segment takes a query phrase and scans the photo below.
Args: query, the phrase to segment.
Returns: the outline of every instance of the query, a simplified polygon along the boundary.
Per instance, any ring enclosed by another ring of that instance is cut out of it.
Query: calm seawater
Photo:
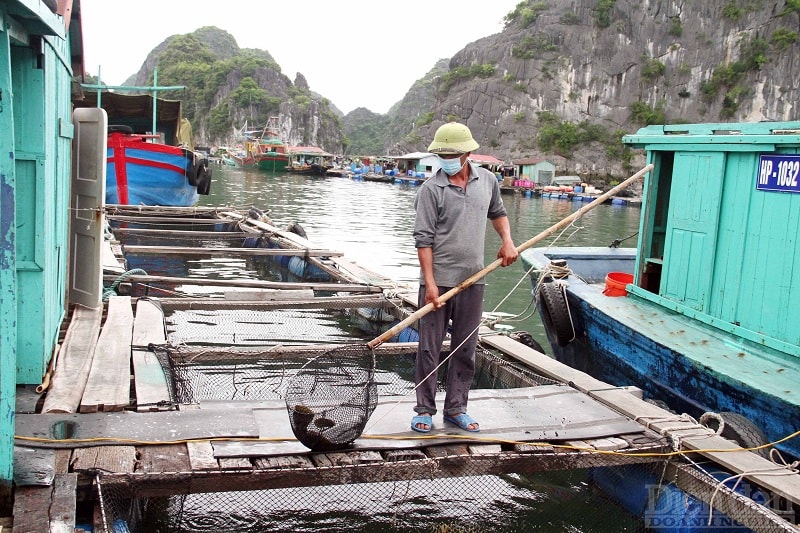
[[[397,482],[354,486],[352,494],[348,493],[349,485],[298,490],[301,499],[294,501],[293,491],[279,493],[278,512],[269,511],[275,501],[261,499],[260,494],[229,493],[220,500],[220,495],[193,495],[181,504],[183,520],[181,531],[255,531],[278,530],[309,531],[535,531],[610,532],[642,530],[642,522],[608,499],[589,479],[588,470],[540,472],[530,475],[465,477],[436,481],[419,480],[399,488]],[[346,258],[414,290],[418,285],[418,264],[412,236],[416,187],[351,180],[347,178],[278,174],[215,166],[211,194],[201,198],[201,205],[259,209],[268,213],[276,227],[300,224],[316,247],[341,251]],[[550,351],[538,314],[533,314],[531,284],[520,261],[509,267],[497,269],[488,275],[484,310],[513,315],[515,319],[503,319],[516,330],[530,332],[546,350]],[[639,208],[602,205],[586,214],[576,225],[560,235],[557,245],[604,245],[631,236],[638,230]],[[524,197],[518,194],[503,195],[517,246],[586,205],[579,202]],[[486,265],[494,260],[501,241],[487,222]],[[401,504],[402,517],[392,509]],[[625,243],[634,246],[635,238]],[[548,245],[555,237],[541,244]]]
[[[279,174],[215,165],[211,194],[201,197],[200,205],[219,206],[256,207],[269,214],[275,225],[281,227],[298,223],[304,228],[310,241],[320,248],[342,251],[347,259],[396,281],[400,285],[416,287],[419,270],[412,235],[414,220],[413,204],[417,187],[352,180],[348,178]],[[531,285],[520,260],[508,267],[496,269],[487,276],[484,311],[511,314],[503,323],[528,332],[550,353],[549,346],[538,314],[533,314]],[[558,246],[606,246],[616,239],[623,239],[637,233],[640,211],[638,207],[602,205],[590,211],[558,237]],[[529,198],[519,194],[504,194],[503,198],[511,225],[514,241],[518,246],[581,208],[585,203],[551,199]],[[495,259],[501,241],[487,222],[486,265]],[[556,234],[536,246],[546,246],[556,238]],[[637,239],[631,238],[622,245],[634,246]]]

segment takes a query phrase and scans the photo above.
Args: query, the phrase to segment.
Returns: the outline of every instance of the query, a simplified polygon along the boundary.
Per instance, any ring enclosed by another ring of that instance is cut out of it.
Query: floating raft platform
[[[426,435],[412,431],[409,424],[415,400],[409,378],[394,378],[394,369],[412,363],[417,343],[394,339],[373,350],[380,370],[381,396],[364,432],[346,449],[323,453],[310,451],[294,437],[280,389],[286,376],[310,359],[344,343],[363,343],[364,339],[329,339],[331,325],[376,315],[355,310],[380,309],[399,320],[414,311],[416,288],[404,288],[349,261],[334,251],[316,249],[309,240],[273,225],[266,216],[229,209],[113,207],[108,210],[115,238],[105,256],[107,280],[119,290],[99,309],[72,306],[65,325],[58,362],[48,390],[19,389],[16,418],[14,531],[73,531],[80,522],[80,502],[92,502],[93,531],[112,531],[112,516],[101,494],[133,499],[195,494],[485,476],[630,465],[649,468],[708,499],[715,493],[717,507],[738,521],[757,529],[766,523],[791,532],[793,526],[765,508],[754,512],[733,490],[698,481],[690,466],[666,461],[679,441],[682,453],[719,465],[795,507],[800,504],[800,475],[773,475],[774,463],[643,399],[639,391],[600,382],[486,326],[481,329],[477,365],[503,388],[479,388],[470,393],[470,413],[481,422],[481,433],[464,432],[434,416],[434,429]],[[172,259],[163,238],[216,244],[183,250],[182,258],[210,255],[251,258],[256,263],[298,258],[313,279],[224,279],[195,272],[127,273],[133,255]],[[378,333],[387,327],[380,322],[372,326]],[[286,324],[296,338],[287,338]]]

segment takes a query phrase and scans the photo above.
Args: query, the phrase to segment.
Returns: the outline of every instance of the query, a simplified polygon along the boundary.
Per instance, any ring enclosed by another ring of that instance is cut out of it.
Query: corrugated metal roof
[[[399,156],[394,157],[394,159],[421,159],[435,155],[429,152],[414,152]]]
[[[316,155],[332,156],[333,155],[316,146],[290,146],[288,150],[289,153],[298,153]]]
[[[468,159],[474,163],[483,164],[500,164],[504,162],[490,155],[471,154]]]

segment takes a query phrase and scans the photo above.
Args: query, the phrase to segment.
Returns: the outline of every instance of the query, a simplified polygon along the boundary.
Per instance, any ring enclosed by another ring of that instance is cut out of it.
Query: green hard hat
[[[458,154],[475,151],[480,145],[474,140],[468,127],[462,124],[455,122],[450,122],[439,127],[435,133],[433,141],[428,148],[428,151],[437,154]]]

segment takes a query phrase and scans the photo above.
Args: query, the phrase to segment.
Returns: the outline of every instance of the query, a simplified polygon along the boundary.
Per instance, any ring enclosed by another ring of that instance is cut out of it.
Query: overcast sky
[[[363,106],[377,113],[386,113],[391,106],[402,98],[414,82],[425,75],[439,59],[451,57],[469,43],[502,30],[504,17],[520,0],[290,0],[282,3],[260,0],[225,0],[213,3],[194,0],[138,0],[132,3],[106,0],[81,0],[86,73],[97,75],[99,69],[105,84],[118,85],[138,71],[150,51],[171,35],[190,33],[203,26],[214,26],[231,33],[240,47],[267,50],[293,82],[298,71],[306,77],[311,90],[327,98],[344,113]]]

